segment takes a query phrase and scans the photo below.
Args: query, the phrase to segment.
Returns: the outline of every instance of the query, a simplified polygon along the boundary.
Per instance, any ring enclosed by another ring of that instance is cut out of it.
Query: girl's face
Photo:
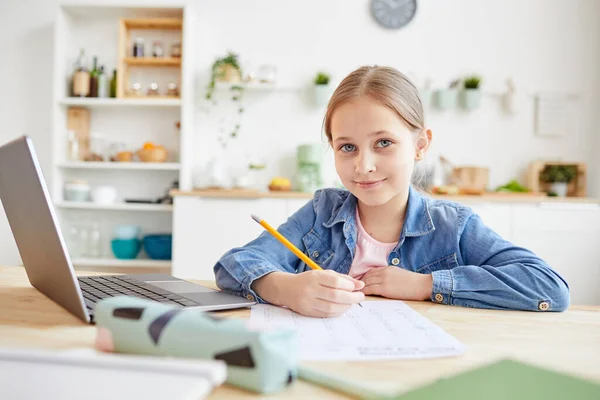
[[[363,203],[369,206],[377,206],[385,204],[399,194],[407,193],[413,171],[416,154],[414,135],[396,113],[368,97],[362,97],[338,107],[333,113],[331,121],[332,146],[334,153],[336,170],[344,186]]]

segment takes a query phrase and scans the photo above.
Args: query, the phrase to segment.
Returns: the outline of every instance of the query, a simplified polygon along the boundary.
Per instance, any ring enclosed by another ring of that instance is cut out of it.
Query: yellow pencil
[[[322,270],[322,268],[307,256],[301,251],[292,243],[271,226],[265,221],[252,213],[252,218],[257,222],[277,239],[286,247],[291,251],[303,261],[311,268],[314,270]],[[361,303],[358,303],[359,307],[363,307]]]
[[[252,218],[262,226],[277,239],[285,246],[303,261],[311,268],[314,270],[322,270],[322,268],[307,256],[301,251],[293,244],[276,230],[265,221],[256,216],[252,214]]]

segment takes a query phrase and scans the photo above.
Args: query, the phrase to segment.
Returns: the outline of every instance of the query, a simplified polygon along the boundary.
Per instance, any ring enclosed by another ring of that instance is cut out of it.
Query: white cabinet
[[[174,225],[175,238],[173,252],[173,261],[172,274],[178,277],[200,279],[214,279],[213,266],[225,252],[235,247],[242,246],[255,238],[265,230],[251,218],[251,214],[257,215],[275,228],[287,220],[287,201],[280,199],[226,199],[179,196],[175,198]]]
[[[539,205],[513,205],[513,243],[531,250],[543,259],[566,280],[570,287],[571,299],[571,304],[591,304],[600,305],[600,206],[589,204],[543,204]]]

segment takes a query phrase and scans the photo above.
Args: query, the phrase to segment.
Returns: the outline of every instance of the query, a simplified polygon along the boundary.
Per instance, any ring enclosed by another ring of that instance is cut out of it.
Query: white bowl
[[[110,186],[97,186],[92,189],[91,193],[91,197],[94,203],[103,204],[111,204],[115,202],[118,195],[117,191],[114,187]]]
[[[90,195],[90,186],[84,181],[73,181],[69,182],[65,182],[63,189],[64,189],[64,201],[89,201]]]

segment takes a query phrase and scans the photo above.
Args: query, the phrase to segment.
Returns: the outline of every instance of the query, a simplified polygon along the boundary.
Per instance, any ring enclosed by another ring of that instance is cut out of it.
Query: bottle
[[[99,222],[93,222],[88,238],[89,239],[88,252],[89,256],[93,258],[100,258],[102,254],[101,243],[102,239],[102,235],[100,229]]]
[[[89,97],[98,97],[98,84],[97,79],[99,71],[98,72],[97,65],[97,57],[93,57],[93,68],[91,72],[90,73],[90,92]]]
[[[110,82],[110,97],[112,98],[116,98],[117,88],[117,71],[118,70],[114,69],[112,78]]]
[[[74,96],[81,97],[86,97],[89,95],[90,87],[90,78],[89,73],[85,65],[84,54],[84,50],[80,48],[80,54],[76,62],[75,66],[75,70],[73,78],[73,85],[72,92]]]
[[[133,49],[133,57],[144,57],[144,41],[141,37],[137,37],[134,42]]]
[[[106,75],[104,72],[104,66],[101,66],[97,77],[97,93],[99,98],[104,98],[108,97],[108,89]]]
[[[78,161],[79,159],[79,141],[76,134],[73,130],[69,130],[68,133],[68,150],[67,157],[69,161]]]

